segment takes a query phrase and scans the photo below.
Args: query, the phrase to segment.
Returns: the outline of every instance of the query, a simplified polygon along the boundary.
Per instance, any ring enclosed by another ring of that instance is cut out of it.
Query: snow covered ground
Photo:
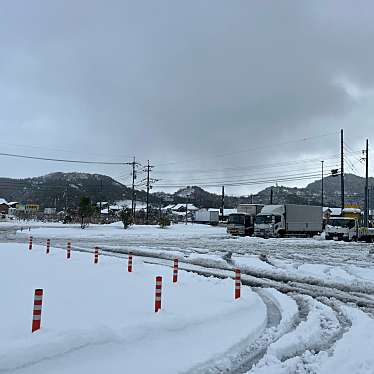
[[[232,263],[253,275],[282,277],[286,280],[318,283],[356,290],[365,290],[374,291],[374,245],[369,245],[365,243],[350,243],[329,241],[313,239],[286,239],[236,238],[228,237],[224,227],[213,227],[205,225],[187,225],[179,224],[166,229],[161,229],[154,226],[136,226],[124,231],[120,222],[108,226],[92,225],[82,231],[78,225],[63,225],[34,228],[17,232],[16,238],[23,241],[31,234],[37,242],[42,243],[48,238],[60,246],[65,245],[67,240],[71,240],[77,248],[92,250],[95,245],[108,250],[126,253],[131,250],[144,255],[154,255],[165,258],[177,257],[196,264],[215,262],[215,266],[226,266],[228,262],[221,258],[228,252],[232,252]],[[259,255],[266,255],[267,261],[261,260]]]
[[[4,298],[9,306],[6,311],[12,317],[0,329],[0,372],[33,373],[94,373],[98,372],[177,373],[332,373],[374,373],[374,356],[370,353],[374,342],[374,267],[373,246],[368,244],[335,242],[313,239],[282,239],[230,238],[224,228],[199,225],[175,225],[166,229],[150,226],[136,226],[124,231],[121,224],[93,225],[83,230],[76,225],[46,225],[34,223],[29,231],[5,224],[0,231],[0,269],[3,282],[7,282]],[[33,289],[37,287],[45,287],[45,304],[42,330],[31,336],[30,330]],[[156,275],[164,276],[164,291],[163,310],[158,315],[153,312],[154,280]],[[240,267],[244,286],[243,298],[238,302],[233,301],[233,270]],[[180,281],[176,286],[170,282],[172,258],[180,259]],[[128,251],[135,253],[134,273],[130,274],[125,270]],[[103,253],[99,265],[94,265],[92,251],[97,244]],[[66,241],[72,241],[73,253],[70,262],[65,259]],[[33,251],[26,250],[29,234],[35,238]],[[51,255],[45,255],[45,242],[48,237],[52,243]]]
[[[233,283],[231,279],[221,280],[206,278],[190,273],[181,272],[178,284],[171,283],[171,269],[153,265],[146,265],[140,259],[134,258],[134,271],[128,274],[126,261],[104,256],[100,257],[98,265],[93,264],[93,258],[90,254],[73,253],[71,259],[67,260],[63,251],[51,247],[51,254],[46,255],[44,246],[34,246],[30,252],[25,244],[0,244],[0,275],[7,284],[2,293],[2,300],[7,301],[3,307],[3,323],[0,329],[0,372],[39,373],[99,373],[106,372],[173,373],[180,372],[223,353],[242,339],[254,339],[264,330],[266,322],[266,307],[259,296],[246,287],[240,300],[235,301],[233,297]],[[31,335],[31,317],[34,288],[44,288],[42,330]],[[160,313],[154,314],[155,275],[163,275],[163,305]]]

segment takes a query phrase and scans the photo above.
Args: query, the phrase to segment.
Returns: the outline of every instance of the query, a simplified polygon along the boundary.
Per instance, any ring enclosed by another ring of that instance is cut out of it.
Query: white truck
[[[310,237],[322,232],[322,207],[316,206],[289,204],[282,205],[268,205],[263,208],[260,213],[256,216],[254,232],[256,236],[268,238],[269,237],[276,237],[295,236]]]
[[[263,207],[263,205],[257,204],[240,204],[237,208],[237,213],[233,213],[229,215],[228,219],[227,230],[228,233],[234,236],[252,236],[254,232],[254,223],[256,215],[258,214]]]
[[[210,211],[206,209],[199,209],[193,213],[194,221],[194,222],[199,223],[214,225],[218,225],[219,221],[219,211]]]
[[[365,241],[369,243],[374,243],[374,228],[361,227],[358,219],[354,218],[342,217],[334,217],[330,218],[326,225],[325,230],[325,236],[326,240],[330,240],[357,241]]]

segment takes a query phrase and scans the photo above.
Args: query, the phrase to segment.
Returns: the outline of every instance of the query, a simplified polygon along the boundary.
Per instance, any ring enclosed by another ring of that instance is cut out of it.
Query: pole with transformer
[[[135,169],[136,165],[135,156],[134,156],[132,164],[132,211],[133,223],[135,220],[135,187],[136,171]]]
[[[146,186],[147,190],[146,199],[146,223],[148,226],[149,222],[149,195],[151,187],[150,172],[154,166],[150,165],[149,161],[149,159],[146,167],[147,177]]]
[[[133,160],[133,161],[128,163],[124,163],[127,165],[131,165],[132,167],[132,210],[131,208],[132,214],[132,218],[134,225],[135,223],[135,213],[136,205],[135,200],[136,200],[135,181],[137,176],[136,175],[136,167],[141,164],[137,163],[134,155]]]

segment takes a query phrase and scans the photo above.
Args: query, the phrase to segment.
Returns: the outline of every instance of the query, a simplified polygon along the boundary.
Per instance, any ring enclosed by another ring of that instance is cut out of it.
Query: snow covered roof
[[[8,204],[6,200],[2,198],[0,198],[0,204]]]
[[[118,200],[120,201],[116,201],[115,204],[116,206],[125,207],[130,207],[131,209],[132,204],[132,200]],[[146,203],[142,201],[135,201],[136,210],[146,209]]]
[[[174,208],[175,204],[169,204],[171,205],[167,205],[167,206],[162,208],[162,211],[171,210]]]
[[[186,204],[182,203],[178,204],[177,204],[172,208],[173,212],[175,210],[180,210],[181,208],[185,208],[186,206]],[[187,210],[193,211],[194,210],[200,210],[192,204],[187,204]]]

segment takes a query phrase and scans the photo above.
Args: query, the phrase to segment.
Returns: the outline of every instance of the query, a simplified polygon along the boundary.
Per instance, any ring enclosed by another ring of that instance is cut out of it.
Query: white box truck
[[[310,237],[321,232],[322,232],[322,207],[318,206],[287,204],[282,205],[266,205],[256,217],[254,230],[255,236],[264,237],[276,237],[295,236]]]

